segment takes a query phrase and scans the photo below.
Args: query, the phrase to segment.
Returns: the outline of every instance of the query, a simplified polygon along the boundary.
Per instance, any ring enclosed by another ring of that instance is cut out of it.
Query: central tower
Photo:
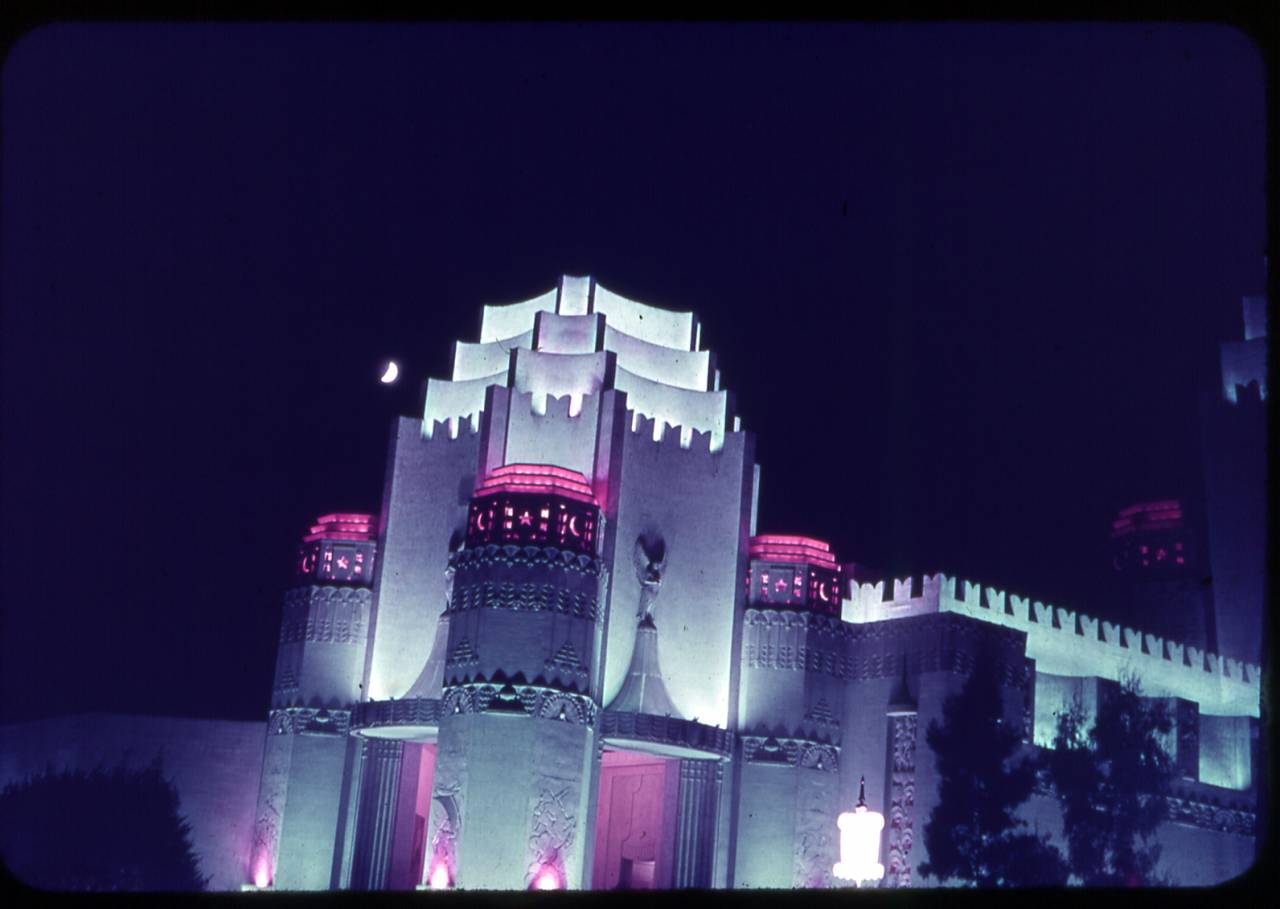
[[[484,307],[478,340],[455,343],[450,377],[428,380],[421,419],[401,418],[394,428],[378,532],[379,556],[361,698],[353,709],[352,733],[365,739],[346,802],[351,822],[340,849],[341,882],[370,889],[405,886],[406,876],[427,885],[466,888],[591,887],[593,879],[668,882],[674,886],[725,886],[729,878],[731,732],[736,722],[743,586],[758,483],[752,438],[742,430],[695,316],[631,301],[586,278],[565,277],[554,290],[521,303]],[[654,800],[631,811],[621,796],[644,773]],[[627,836],[647,824],[662,844],[637,848]]]

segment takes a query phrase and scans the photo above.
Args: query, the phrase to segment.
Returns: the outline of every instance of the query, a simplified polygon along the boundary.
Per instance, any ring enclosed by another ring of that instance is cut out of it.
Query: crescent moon
[[[380,382],[384,384],[390,384],[395,382],[398,376],[399,369],[397,363],[393,360],[388,362],[383,374],[380,378]]]
[[[567,526],[569,531],[574,537],[580,536],[580,532],[575,527],[577,515],[571,515]]]

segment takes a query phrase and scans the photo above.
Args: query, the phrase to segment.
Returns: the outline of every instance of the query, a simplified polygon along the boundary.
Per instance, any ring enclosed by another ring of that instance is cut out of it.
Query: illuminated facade
[[[883,865],[882,887],[919,886],[923,825],[937,799],[937,779],[923,734],[979,658],[998,666],[1006,714],[1032,749],[1050,741],[1057,710],[1078,696],[1090,710],[1125,673],[1137,673],[1148,696],[1170,700],[1178,723],[1170,746],[1180,772],[1171,820],[1161,832],[1167,870],[1184,883],[1213,883],[1239,874],[1252,863],[1260,671],[1231,650],[1221,657],[1193,644],[940,574],[867,582],[818,539],[757,532],[759,474],[752,435],[742,427],[694,316],[627,300],[586,278],[564,277],[557,288],[525,302],[484,308],[478,341],[455,344],[451,377],[427,382],[423,416],[396,420],[379,515],[326,514],[301,542],[295,587],[287,593],[270,714],[260,750],[244,749],[241,767],[258,788],[252,819],[238,815],[219,835],[217,884],[280,889],[608,889],[847,886],[832,873],[864,777],[867,806],[884,815],[880,856],[856,870]],[[1056,800],[1041,792],[1024,809],[1042,831],[1061,832]]]

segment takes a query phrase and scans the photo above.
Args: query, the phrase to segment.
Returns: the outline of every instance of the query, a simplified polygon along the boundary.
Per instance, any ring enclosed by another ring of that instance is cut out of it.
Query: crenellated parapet
[[[939,612],[957,613],[1027,633],[1027,656],[1036,661],[1037,671],[1066,676],[1096,676],[1117,681],[1130,674],[1139,678],[1147,696],[1180,697],[1198,702],[1203,714],[1230,716],[1259,716],[1260,668],[1151,634],[1036,600],[939,573],[922,577],[867,584],[852,582],[842,610],[845,621],[858,625]]]
[[[654,442],[654,454],[665,452],[689,452],[715,455],[723,451],[725,443],[732,437],[721,436],[718,443],[716,435],[713,431],[700,431],[692,427],[667,423],[661,420],[648,417],[630,408],[627,412],[628,429],[634,436]],[[740,432],[740,424],[735,419],[733,434]]]
[[[442,414],[456,409],[456,415],[433,419],[429,418],[422,421],[422,438],[427,441],[454,441],[475,437],[479,432],[479,421],[483,408],[484,387],[480,388],[480,404],[473,407],[469,404],[459,407],[439,408]]]
[[[424,410],[424,436],[430,439],[442,434],[454,439],[462,432],[477,432],[486,404],[486,394],[491,385],[510,389],[513,412],[568,419],[578,417],[602,391],[612,389],[626,393],[631,431],[640,431],[642,419],[652,439],[661,440],[668,429],[675,429],[682,447],[689,448],[696,436],[707,436],[709,449],[720,450],[726,433],[738,431],[741,423],[733,413],[733,395],[727,390],[695,390],[672,385],[612,366],[612,354],[549,354],[539,351],[517,350],[513,361],[518,370],[509,378],[507,372],[461,381],[429,379]]]

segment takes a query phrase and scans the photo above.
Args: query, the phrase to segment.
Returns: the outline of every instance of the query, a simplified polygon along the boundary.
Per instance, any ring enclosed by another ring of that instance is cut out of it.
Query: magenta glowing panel
[[[834,569],[839,567],[828,543],[809,537],[785,535],[758,535],[750,539],[749,546],[749,557],[753,559],[808,564]]]
[[[375,516],[366,514],[344,513],[335,513],[318,517],[315,524],[311,526],[309,534],[304,538],[304,542],[312,542],[320,540],[376,540]]]
[[[1178,567],[1187,565],[1191,554],[1188,547],[1184,511],[1179,500],[1166,500],[1157,502],[1139,503],[1121,510],[1112,522],[1113,567],[1118,571],[1125,572],[1136,569],[1177,571]]]
[[[581,473],[554,465],[534,464],[510,464],[497,468],[488,474],[476,487],[475,496],[482,497],[507,492],[551,494],[592,505],[599,505],[594,492]]]
[[[595,499],[581,474],[563,469],[544,465],[510,465],[492,472],[478,488],[470,504],[466,537],[469,546],[497,543],[548,545],[589,554],[595,553],[599,511]]]
[[[1112,536],[1117,537],[1147,530],[1178,529],[1183,526],[1183,512],[1181,504],[1177,499],[1157,502],[1136,504],[1121,510],[1112,523]]]
[[[374,516],[365,514],[335,513],[319,517],[298,549],[295,562],[295,575],[300,581],[348,583],[367,585],[372,584],[377,548]]]
[[[767,535],[752,538],[749,549],[751,561],[746,580],[747,602],[751,606],[779,607],[805,609],[836,617],[841,614],[841,591],[842,570],[828,544],[806,537]]]
[[[753,560],[750,565],[746,581],[748,605],[757,607],[806,609],[835,617],[841,614],[841,573],[840,568],[828,569],[806,564],[793,564]]]

